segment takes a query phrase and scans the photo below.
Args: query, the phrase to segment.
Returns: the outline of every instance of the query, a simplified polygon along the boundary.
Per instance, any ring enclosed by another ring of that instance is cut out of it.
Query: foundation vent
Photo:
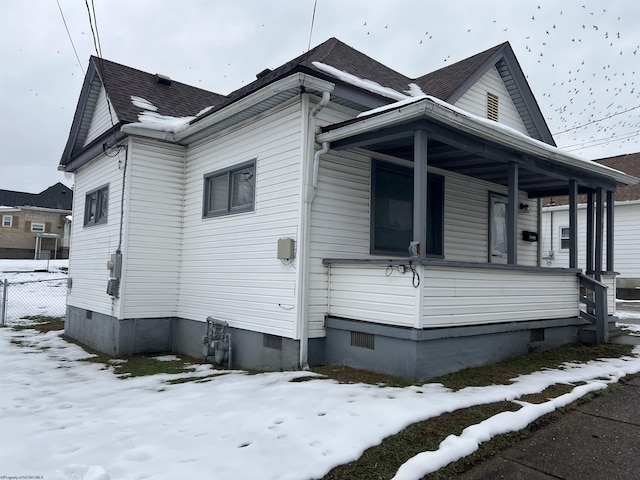
[[[530,332],[531,333],[530,340],[532,342],[540,342],[545,340],[545,329],[543,328],[540,328],[536,329],[531,329]]]
[[[363,348],[373,350],[375,349],[375,335],[368,333],[351,331],[351,346]]]
[[[277,350],[282,350],[282,337],[268,334],[263,334],[263,345],[265,348],[269,348]]]

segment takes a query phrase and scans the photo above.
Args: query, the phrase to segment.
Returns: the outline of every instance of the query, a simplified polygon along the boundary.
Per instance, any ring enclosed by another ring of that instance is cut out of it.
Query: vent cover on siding
[[[494,121],[498,122],[498,115],[499,99],[497,95],[487,92],[487,118]]]
[[[351,346],[352,346],[374,350],[375,348],[375,335],[368,333],[351,331]]]
[[[282,350],[282,337],[268,334],[263,334],[263,345],[265,348],[269,348],[278,350]]]

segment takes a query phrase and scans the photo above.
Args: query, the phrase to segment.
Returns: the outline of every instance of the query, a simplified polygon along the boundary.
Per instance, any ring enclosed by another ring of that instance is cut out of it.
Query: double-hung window
[[[413,238],[413,171],[409,168],[375,160],[372,164],[372,176],[371,253],[378,254],[409,255],[409,246]],[[426,216],[427,236],[426,255],[431,256],[441,256],[445,253],[443,248],[444,190],[444,178],[438,175],[429,174],[427,181],[427,204],[425,208]]]
[[[560,248],[563,249],[569,249],[570,247],[570,228],[568,227],[561,227],[560,230]]]
[[[3,215],[2,218],[2,226],[5,227],[12,227],[13,223],[13,216],[11,215]]]
[[[85,194],[84,226],[102,224],[107,222],[108,201],[108,185]]]
[[[255,160],[226,169],[213,172],[204,176],[204,194],[203,217],[218,216],[250,211],[254,211],[255,201],[255,176],[256,167]]]

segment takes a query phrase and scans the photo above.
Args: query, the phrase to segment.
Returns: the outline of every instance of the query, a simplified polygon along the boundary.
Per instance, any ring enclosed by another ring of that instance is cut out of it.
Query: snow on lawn
[[[0,451],[0,461],[4,475],[39,475],[56,479],[84,478],[90,480],[201,478],[204,471],[216,478],[305,479],[322,477],[334,466],[357,459],[363,451],[414,422],[473,405],[515,399],[524,394],[538,392],[555,383],[588,382],[584,390],[602,388],[626,374],[640,372],[640,357],[605,359],[584,364],[567,364],[564,369],[542,371],[516,378],[511,385],[471,387],[455,392],[436,384],[404,388],[340,384],[303,371],[259,374],[227,373],[199,383],[166,384],[166,380],[184,375],[161,375],[120,379],[100,365],[79,361],[89,356],[79,347],[61,340],[59,331],[39,334],[32,330],[15,331],[0,328],[0,378],[2,385],[0,428],[6,441]],[[523,407],[523,415],[500,417],[500,428],[522,428],[534,416]],[[474,442],[489,439],[496,426],[479,424],[472,438]],[[441,446],[447,461],[452,461],[469,450]],[[209,365],[199,367],[198,376],[215,373]],[[429,459],[426,467],[442,465],[442,459]],[[24,341],[27,346],[16,345],[12,340]],[[417,474],[397,478],[421,478]],[[309,381],[291,382],[306,376]],[[418,472],[426,470],[422,460]]]
[[[454,392],[437,384],[400,388],[338,383],[308,372],[285,372],[250,375],[240,372],[220,372],[207,365],[199,365],[193,374],[159,375],[121,379],[103,365],[82,361],[92,355],[60,338],[61,332],[38,333],[34,330],[1,329],[0,334],[0,430],[3,434],[0,462],[3,476],[40,475],[48,479],[118,480],[196,478],[247,479],[296,479],[322,478],[332,467],[357,459],[365,450],[412,423],[469,406],[516,399],[525,394],[540,392],[551,384],[586,382],[566,395],[538,406],[526,404],[518,412],[498,415],[445,440],[437,451],[418,455],[399,470],[396,478],[417,478],[475,450],[478,444],[501,432],[520,429],[539,416],[627,374],[640,372],[640,347],[635,347],[634,356],[575,364],[518,377],[511,384],[467,388]],[[202,377],[200,382],[170,384],[166,381],[186,376]],[[40,308],[48,312],[47,295],[43,293]],[[15,313],[10,314],[9,324],[23,323]],[[158,361],[170,360],[174,357],[162,355]]]

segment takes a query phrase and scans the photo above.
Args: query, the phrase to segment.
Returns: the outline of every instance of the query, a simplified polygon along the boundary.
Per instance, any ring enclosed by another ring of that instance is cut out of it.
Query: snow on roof
[[[144,109],[145,110],[153,111],[157,111],[158,108],[150,102],[144,98],[143,97],[135,96],[132,95],[131,98],[132,104],[139,107]]]
[[[373,93],[397,100],[403,100],[407,98],[407,96],[389,87],[385,87],[374,81],[363,79],[354,75],[325,64],[320,62],[312,62],[313,65],[320,70],[334,77],[358,87],[369,91]]]

